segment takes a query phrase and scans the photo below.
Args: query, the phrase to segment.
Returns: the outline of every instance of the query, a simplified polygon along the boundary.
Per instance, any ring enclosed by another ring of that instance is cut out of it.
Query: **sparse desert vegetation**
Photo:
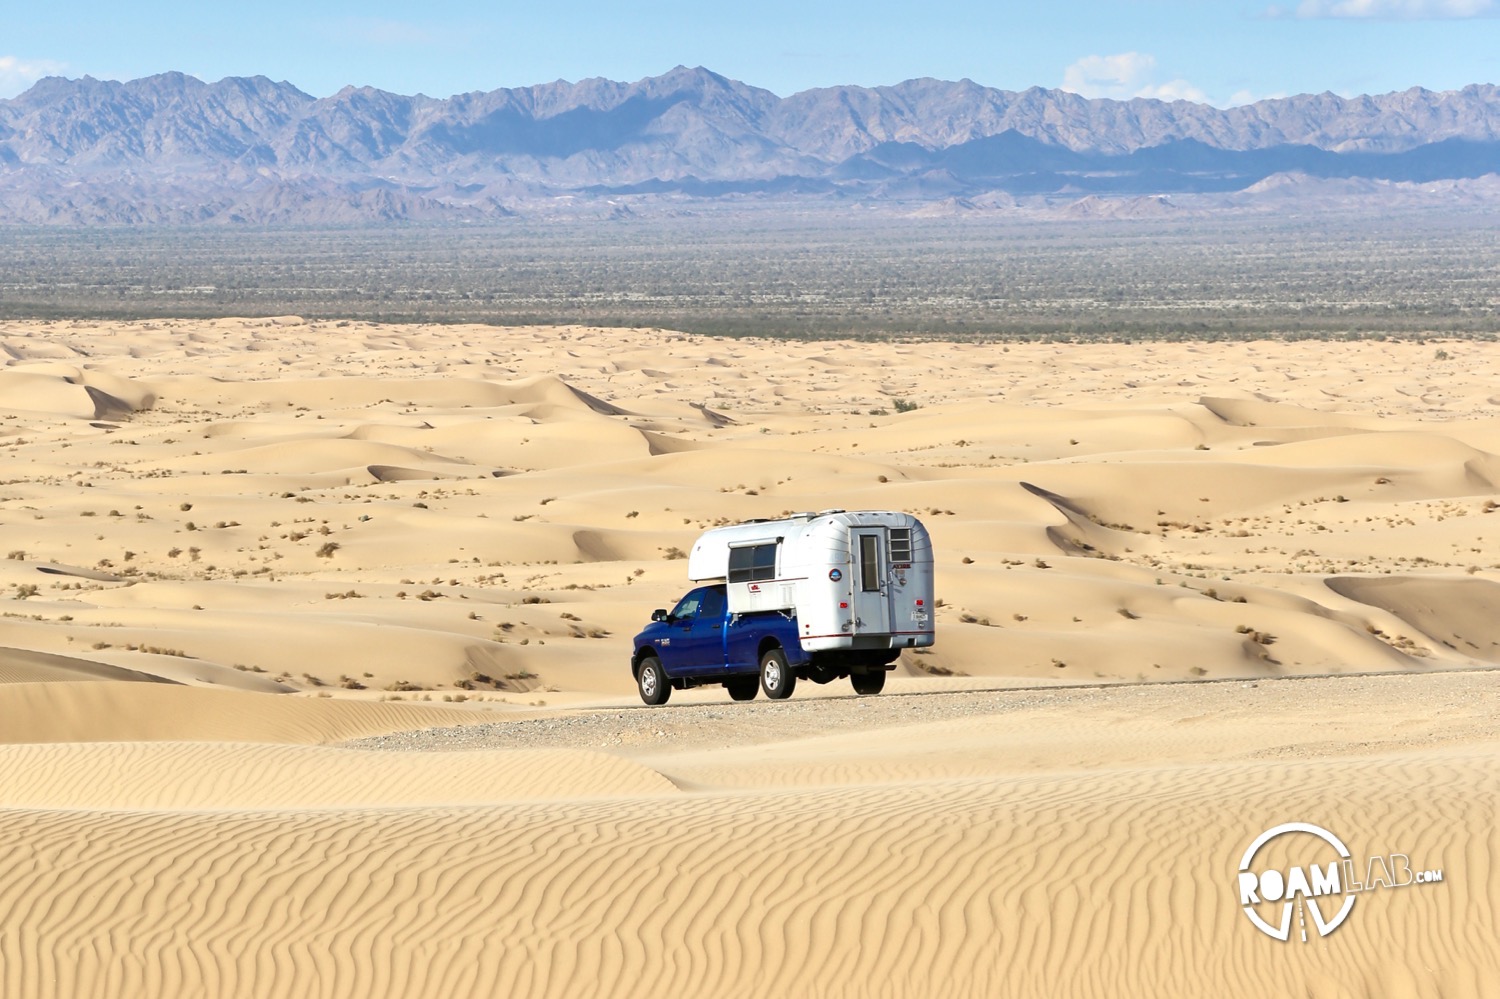
[[[1245,339],[1264,335],[1348,337],[1500,334],[1496,303],[1500,232],[1486,212],[1395,213],[1387,217],[1326,211],[1288,217],[1257,215],[1058,222],[979,218],[863,218],[836,204],[715,206],[705,202],[690,216],[598,224],[546,225],[518,222],[467,226],[411,224],[397,228],[284,229],[10,228],[0,246],[0,317],[73,316],[123,319],[291,314],[335,320],[663,327],[712,334],[830,339],[910,337],[1072,341]],[[1453,363],[1446,348],[1427,351],[1431,363]],[[903,397],[888,402],[898,413],[921,402]]]

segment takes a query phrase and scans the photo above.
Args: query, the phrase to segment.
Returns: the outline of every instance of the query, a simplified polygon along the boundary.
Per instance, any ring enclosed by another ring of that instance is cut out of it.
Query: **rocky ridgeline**
[[[1025,196],[1069,190],[1098,195],[1228,192],[1285,174],[1414,182],[1480,177],[1500,170],[1500,88],[1478,85],[1443,93],[1417,89],[1376,96],[1304,95],[1224,109],[1186,102],[1092,100],[1059,90],[1000,91],[965,81],[912,80],[891,87],[825,87],[784,98],[705,70],[680,68],[632,84],[598,79],[434,98],[350,87],[323,99],[259,76],[206,83],[177,72],[128,82],[48,78],[15,99],[0,101],[0,221],[87,223],[295,222],[299,223],[498,218],[563,191],[596,197],[669,193],[708,198],[742,194],[854,195],[886,201],[935,201],[999,191]]]

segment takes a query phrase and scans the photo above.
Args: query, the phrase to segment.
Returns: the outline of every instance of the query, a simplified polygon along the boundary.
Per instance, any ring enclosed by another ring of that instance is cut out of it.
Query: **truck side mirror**
[[[668,620],[669,618],[668,612],[664,609],[657,609],[652,612],[651,619],[654,622],[663,622]]]

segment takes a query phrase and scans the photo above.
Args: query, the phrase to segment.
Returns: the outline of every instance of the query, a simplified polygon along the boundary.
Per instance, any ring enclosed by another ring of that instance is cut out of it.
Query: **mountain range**
[[[702,69],[681,68],[632,83],[595,79],[432,98],[350,87],[322,99],[260,76],[209,83],[175,72],[127,82],[49,78],[0,105],[0,221],[32,223],[332,223],[432,219],[469,220],[568,211],[618,215],[632,204],[775,197],[845,199],[878,205],[1000,207],[1133,199],[1141,205],[1273,189],[1284,202],[1288,184],[1327,193],[1330,183],[1384,197],[1412,194],[1414,184],[1493,193],[1500,168],[1500,88],[1480,84],[1442,93],[1419,89],[1375,96],[1301,95],[1223,109],[1184,101],[1087,99],[1061,90],[998,91],[968,81],[912,80],[889,87],[832,87],[782,97]]]

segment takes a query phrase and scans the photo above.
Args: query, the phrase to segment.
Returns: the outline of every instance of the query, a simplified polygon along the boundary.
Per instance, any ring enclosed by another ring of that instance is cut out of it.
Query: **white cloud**
[[[1129,96],[1133,88],[1139,85],[1155,69],[1155,57],[1133,51],[1108,56],[1092,55],[1081,58],[1064,70],[1063,89],[1088,97],[1110,97]]]
[[[1147,85],[1138,90],[1134,96],[1146,98],[1152,98],[1164,101],[1188,101],[1198,103],[1209,103],[1207,93],[1183,79],[1179,78],[1156,85]]]
[[[0,59],[0,98],[16,96],[44,76],[60,73],[66,67],[63,63],[47,60],[24,60],[15,56],[3,55]]]
[[[1435,19],[1460,19],[1490,16],[1500,13],[1496,0],[1302,0],[1292,12],[1279,6],[1268,9],[1269,16],[1286,16],[1289,12],[1300,18]]]
[[[1065,68],[1062,89],[1091,98],[1129,99],[1135,97],[1153,98],[1167,101],[1180,100],[1207,102],[1208,98],[1201,89],[1180,78],[1160,83],[1154,81],[1156,61],[1154,56],[1136,51],[1109,55],[1091,55],[1082,58]]]
[[[1223,106],[1227,108],[1232,108],[1256,103],[1261,101],[1281,99],[1288,96],[1286,92],[1282,91],[1262,94],[1258,94],[1246,89],[1242,89],[1233,93]]]

